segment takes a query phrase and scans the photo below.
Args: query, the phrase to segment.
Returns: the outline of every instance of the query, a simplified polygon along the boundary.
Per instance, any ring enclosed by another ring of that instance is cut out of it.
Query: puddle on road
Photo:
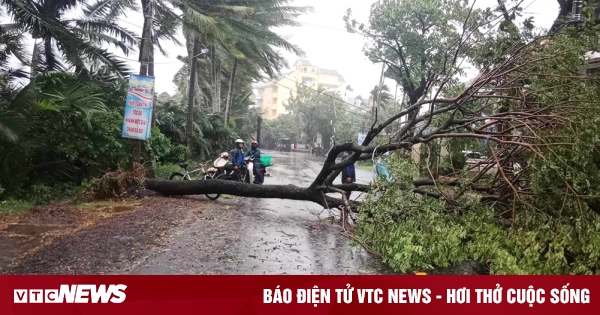
[[[219,200],[214,207],[205,212],[194,222],[173,235],[166,247],[171,250],[161,252],[139,264],[131,273],[138,274],[349,274],[387,274],[391,273],[381,262],[359,247],[350,247],[349,239],[340,234],[341,225],[326,221],[328,212],[314,202],[274,199],[236,198],[225,205],[223,200]],[[306,154],[286,154],[266,152],[279,162],[268,170],[273,176],[265,179],[265,185],[285,185],[308,186],[318,172],[319,163]]]
[[[64,228],[64,226],[46,226],[42,225],[20,224],[12,224],[7,227],[5,231],[11,234],[30,235],[30,236],[42,234]]]
[[[0,237],[0,273],[5,272],[10,265],[17,258],[43,244],[44,234],[55,231],[63,230],[68,226],[56,226],[29,224],[11,224],[5,229]]]
[[[117,206],[113,208],[112,207],[111,212],[115,212],[117,213],[131,211],[136,209],[136,207],[134,206]]]
[[[16,258],[29,250],[41,245],[42,241],[40,238],[34,238],[18,236],[16,237],[4,237],[0,238],[0,273],[3,273],[6,269],[12,262]]]

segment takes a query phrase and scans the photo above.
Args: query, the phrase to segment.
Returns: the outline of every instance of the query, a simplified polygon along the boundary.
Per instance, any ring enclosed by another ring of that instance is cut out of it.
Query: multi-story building
[[[343,100],[346,95],[346,86],[344,78],[335,70],[322,69],[310,63],[308,60],[300,59],[294,65],[294,70],[286,74],[279,78],[269,81],[265,84],[257,87],[258,92],[257,105],[262,106],[262,114],[264,119],[271,120],[288,113],[285,106],[290,98],[296,96],[298,83],[316,89],[323,88],[328,91],[337,92]]]

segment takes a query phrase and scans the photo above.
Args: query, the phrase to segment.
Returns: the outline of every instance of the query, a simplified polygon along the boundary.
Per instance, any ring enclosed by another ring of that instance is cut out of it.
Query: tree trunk
[[[31,63],[30,78],[31,82],[34,83],[34,79],[37,74],[38,68],[39,68],[39,64],[41,53],[37,39],[35,39],[34,42],[34,46],[33,50]]]
[[[257,119],[257,133],[256,140],[259,144],[259,147],[261,144],[261,135],[262,121],[262,117],[259,115]]]
[[[233,94],[235,81],[237,66],[237,58],[234,57],[233,65],[232,67],[230,80],[229,84],[227,97],[226,102],[225,115],[225,119],[227,126],[229,123],[230,113],[232,106],[233,98]]]
[[[382,86],[383,86],[385,70],[385,62],[382,67],[382,73],[381,71],[380,81],[378,85],[378,88],[375,103],[372,109],[371,118],[371,124],[375,124],[377,119],[376,114],[377,116],[377,110],[379,106]]]
[[[221,111],[221,64],[220,60],[216,55],[215,58],[215,62],[216,66],[215,71],[215,96],[216,102],[213,104],[215,105],[214,112],[216,113],[220,113]]]
[[[210,63],[210,82],[211,86],[210,86],[212,106],[212,113],[217,112],[216,107],[217,109],[217,101],[218,103],[217,95],[216,90],[217,92],[216,65],[217,59],[216,55],[216,51],[214,46],[210,46],[210,56],[211,54]]]
[[[292,185],[262,185],[250,184],[226,180],[175,181],[148,179],[145,183],[146,188],[167,196],[210,194],[226,194],[244,197],[262,198],[283,199],[307,201],[314,202],[324,207],[334,208],[342,204],[342,200],[337,198],[325,195],[320,188],[313,189],[300,187]],[[351,190],[359,185],[338,185]]]
[[[199,52],[199,36],[196,35],[193,40],[194,41],[193,46],[192,55],[190,59],[190,67],[189,65],[190,73],[188,87],[187,117],[186,122],[186,140],[188,151],[188,158],[192,157],[193,120],[194,120],[194,100],[196,83],[197,65],[197,56]]]
[[[151,0],[142,0],[142,10],[144,15],[144,19],[142,37],[140,44],[140,52],[139,57],[140,67],[139,74],[145,76],[149,75],[149,69],[153,69],[153,55],[152,51],[153,47],[152,38],[152,19],[153,9]],[[139,140],[132,140],[133,144],[133,166],[134,168],[141,162],[141,158],[143,146],[143,141]]]
[[[550,33],[553,33],[557,31],[562,25],[563,20],[568,17],[569,14],[572,10],[573,0],[557,0],[557,1],[559,5],[559,11],[557,16],[550,30]]]

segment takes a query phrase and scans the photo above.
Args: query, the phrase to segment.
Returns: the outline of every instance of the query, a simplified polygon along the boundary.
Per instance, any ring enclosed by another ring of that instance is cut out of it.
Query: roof
[[[320,68],[318,69],[319,73],[327,75],[336,76],[339,78],[340,82],[345,82],[345,80],[341,74],[340,74],[335,70],[333,70]],[[316,67],[309,60],[305,59],[298,59],[296,63],[300,63],[300,65],[305,66]]]
[[[305,59],[298,59],[297,63],[298,61],[301,65],[306,66],[313,66],[310,61],[309,61]]]
[[[322,74],[334,76],[338,76],[338,77],[341,82],[345,82],[344,78],[335,70],[323,69],[320,68],[319,71]]]

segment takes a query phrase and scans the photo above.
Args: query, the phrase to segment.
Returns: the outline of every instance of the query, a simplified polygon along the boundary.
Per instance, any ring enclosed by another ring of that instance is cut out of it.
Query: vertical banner
[[[363,143],[365,139],[367,134],[365,133],[358,133],[358,145],[362,145],[362,143]]]
[[[151,126],[151,120],[153,107],[154,85],[154,77],[135,75],[131,75],[129,81],[122,132],[122,136],[126,138],[141,140],[146,140],[150,138]]]

